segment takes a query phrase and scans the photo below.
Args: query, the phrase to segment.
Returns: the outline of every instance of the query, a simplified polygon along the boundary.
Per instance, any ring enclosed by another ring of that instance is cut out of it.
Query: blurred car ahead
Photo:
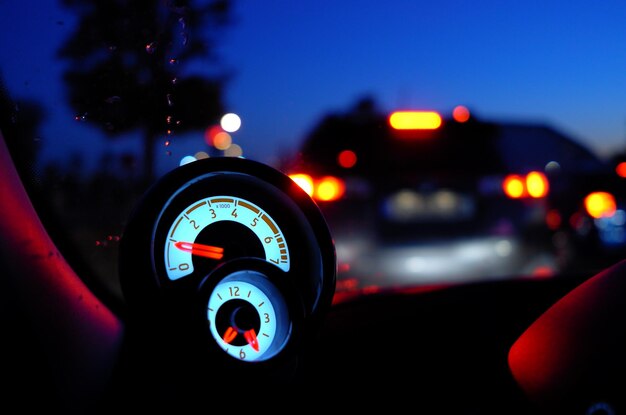
[[[597,267],[615,260],[626,244],[623,182],[606,162],[564,134],[544,125],[485,121],[474,118],[466,107],[458,106],[447,119],[434,111],[398,111],[388,114],[376,110],[373,101],[365,99],[348,113],[328,115],[308,134],[296,158],[282,167],[316,199],[327,219],[336,243],[338,260],[338,289],[447,283],[484,279],[518,277],[522,275],[549,276],[565,270],[582,272],[585,267]]]

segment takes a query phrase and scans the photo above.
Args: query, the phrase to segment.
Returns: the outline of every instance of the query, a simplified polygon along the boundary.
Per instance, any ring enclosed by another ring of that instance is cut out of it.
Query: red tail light
[[[442,123],[442,118],[437,112],[431,111],[395,111],[389,117],[389,123],[391,127],[397,130],[431,130],[439,128]]]
[[[502,183],[503,190],[508,197],[516,199],[519,198],[542,198],[547,196],[549,192],[549,183],[546,177],[543,173],[536,171],[532,171],[524,176],[513,174],[511,174],[505,177]]]
[[[345,187],[343,181],[335,177],[331,176],[326,176],[319,181],[315,187],[314,197],[318,200],[327,201],[332,201],[337,200],[342,197],[345,191]]]
[[[619,177],[626,178],[626,160],[625,162],[621,162],[616,166],[615,170]]]
[[[530,197],[535,198],[541,198],[547,196],[549,190],[549,186],[548,181],[546,177],[542,172],[533,171],[528,173],[525,180],[526,184],[526,189]]]
[[[611,193],[605,192],[592,192],[584,200],[585,209],[590,216],[594,218],[612,217],[616,210],[616,202],[614,197]]]
[[[524,196],[525,190],[524,181],[522,177],[518,175],[507,175],[503,181],[503,189],[506,195],[511,198],[520,198]]]
[[[306,174],[299,173],[295,174],[291,174],[288,176],[301,187],[308,194],[315,200],[328,202],[340,199],[345,194],[345,183],[340,179],[333,176],[326,176],[318,180],[316,180]]]

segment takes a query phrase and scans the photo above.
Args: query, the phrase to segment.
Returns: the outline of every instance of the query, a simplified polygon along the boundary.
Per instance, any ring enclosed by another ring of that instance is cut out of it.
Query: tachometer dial
[[[273,218],[256,204],[236,196],[224,195],[218,195],[195,201],[184,209],[174,220],[168,231],[164,251],[165,271],[168,278],[174,280],[193,274],[196,268],[194,262],[208,264],[225,261],[229,259],[244,256],[262,257],[287,272],[290,267],[289,247],[283,233]]]

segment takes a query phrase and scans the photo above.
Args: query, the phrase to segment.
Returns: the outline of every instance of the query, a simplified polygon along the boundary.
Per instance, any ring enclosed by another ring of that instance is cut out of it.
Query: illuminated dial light
[[[212,224],[223,221],[235,222],[245,226],[254,233],[261,243],[267,261],[276,265],[286,272],[290,269],[290,258],[287,244],[282,232],[275,222],[269,215],[256,205],[246,200],[231,196],[215,196],[194,203],[185,208],[175,219],[168,231],[164,254],[167,275],[170,280],[177,280],[193,273],[194,269],[193,256],[197,255],[217,260],[228,253],[223,251],[221,247],[213,247],[196,243],[196,239],[203,230]]]
[[[246,361],[258,361],[265,360],[273,356],[282,349],[290,334],[291,329],[286,305],[280,292],[262,274],[255,271],[245,270],[230,275],[218,283],[211,294],[207,306],[207,319],[211,334],[221,348],[234,358]]]
[[[276,311],[271,301],[263,291],[253,284],[242,281],[234,281],[230,283],[221,283],[216,287],[209,300],[207,312],[211,333],[225,351],[234,357],[249,361],[258,360],[269,348],[276,333]]]

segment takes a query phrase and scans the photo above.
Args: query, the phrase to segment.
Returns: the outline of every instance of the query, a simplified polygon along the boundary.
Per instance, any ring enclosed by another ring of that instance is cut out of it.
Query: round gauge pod
[[[314,201],[285,174],[265,164],[244,158],[214,157],[195,161],[177,168],[157,180],[138,203],[128,222],[120,243],[119,274],[131,321],[152,341],[158,336],[158,349],[199,356],[238,367],[254,365],[268,367],[284,355],[296,356],[315,335],[334,295],[336,272],[335,248],[326,221]]]

